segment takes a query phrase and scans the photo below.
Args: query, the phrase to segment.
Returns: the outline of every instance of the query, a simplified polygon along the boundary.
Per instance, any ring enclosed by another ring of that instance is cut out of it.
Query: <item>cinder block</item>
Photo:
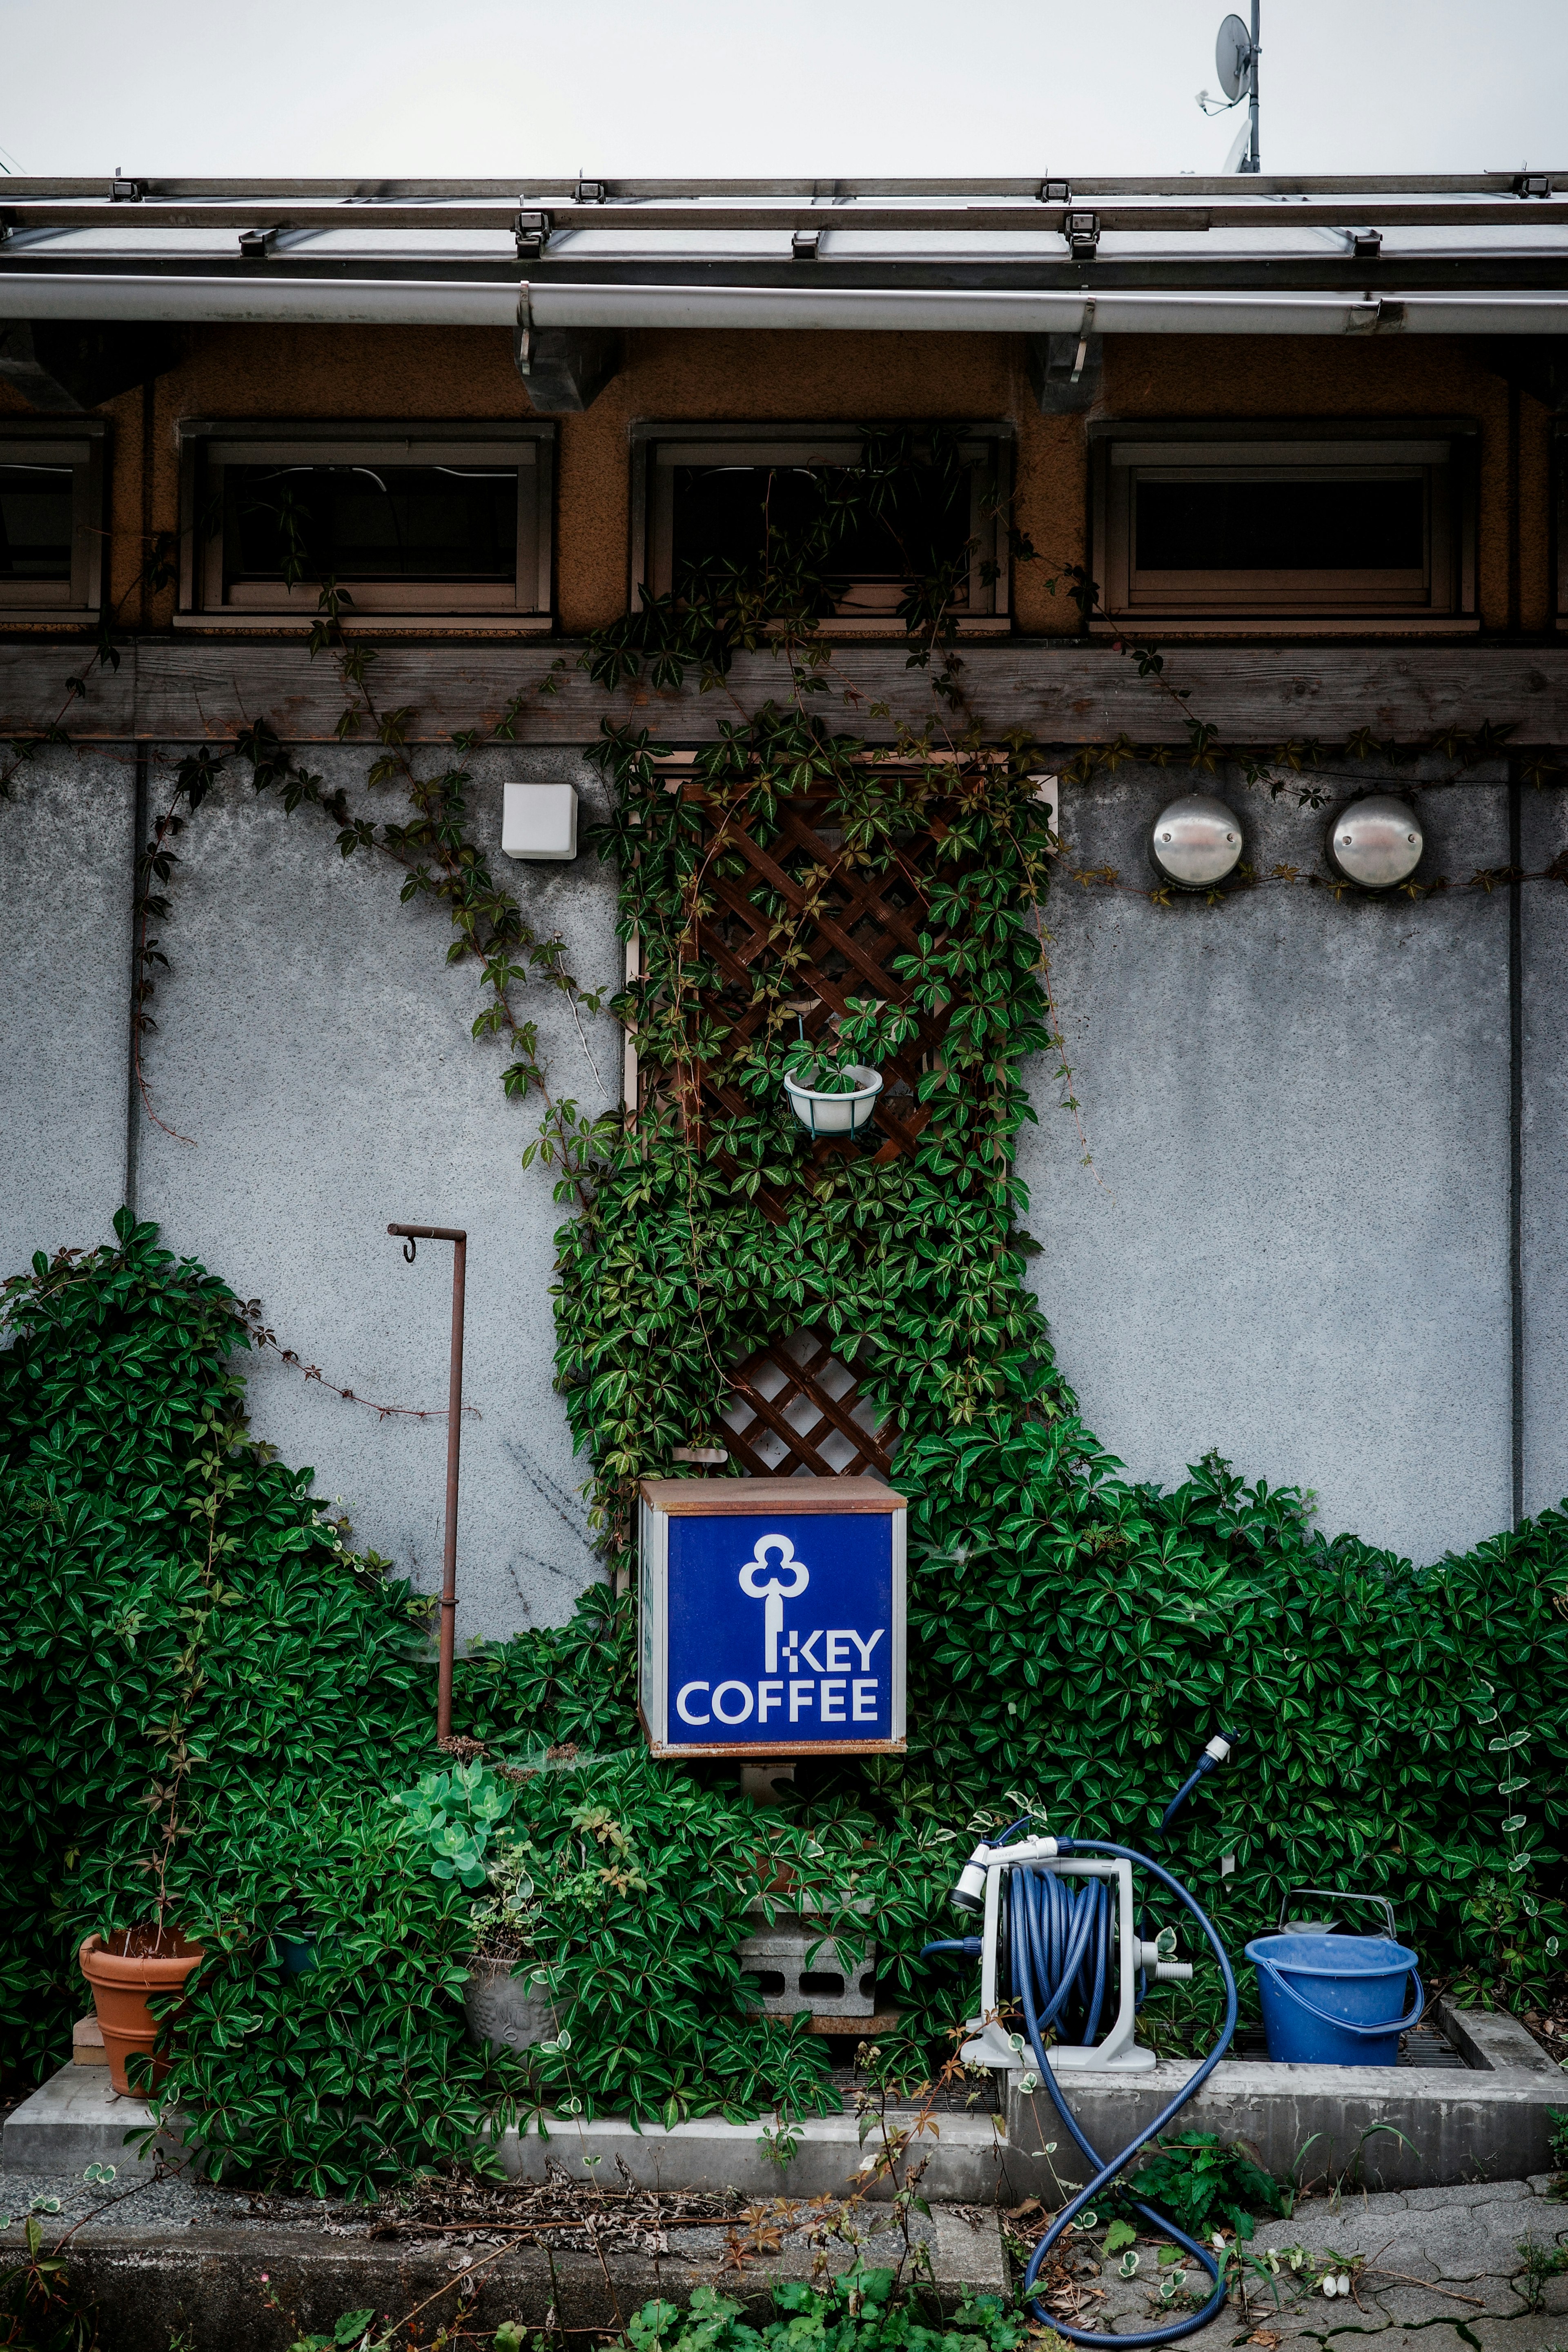
[[[774,1924],[744,1939],[740,1948],[740,1966],[760,1980],[761,1993],[751,2004],[772,2015],[820,2014],[850,2021],[871,2020],[876,2014],[876,1944],[846,1937],[843,1948],[808,1917],[781,1915]]]

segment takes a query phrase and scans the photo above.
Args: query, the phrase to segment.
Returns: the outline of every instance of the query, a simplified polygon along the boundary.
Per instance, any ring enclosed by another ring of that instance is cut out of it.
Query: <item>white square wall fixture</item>
[[[515,859],[569,861],[577,856],[577,792],[571,783],[507,782],[504,789],[501,847],[504,855]]]

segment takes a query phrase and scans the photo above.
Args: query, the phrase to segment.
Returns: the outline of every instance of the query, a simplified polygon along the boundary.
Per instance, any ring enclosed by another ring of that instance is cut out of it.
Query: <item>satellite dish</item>
[[[1233,102],[1240,98],[1247,87],[1247,77],[1252,59],[1251,37],[1247,26],[1236,14],[1230,14],[1222,22],[1216,39],[1215,68],[1224,94]]]
[[[1247,168],[1246,160],[1250,152],[1251,131],[1250,121],[1245,118],[1222,166],[1222,174],[1234,174]]]

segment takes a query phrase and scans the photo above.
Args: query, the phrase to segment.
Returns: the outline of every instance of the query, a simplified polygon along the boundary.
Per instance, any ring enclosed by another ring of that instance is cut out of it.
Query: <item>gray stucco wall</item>
[[[1073,865],[1117,866],[1127,889],[1083,889],[1064,875],[1050,904],[1055,982],[1095,1163],[1088,1170],[1044,1056],[1031,1075],[1040,1121],[1022,1140],[1039,1294],[1088,1422],[1135,1475],[1170,1482],[1211,1445],[1247,1475],[1315,1488],[1323,1523],[1427,1559],[1509,1522],[1512,1439],[1509,893],[1455,892],[1412,908],[1272,887],[1217,908],[1149,905],[1142,833],[1183,774],[1131,770],[1063,799]],[[458,1639],[562,1619],[595,1570],[563,1404],[552,1388],[553,1234],[565,1218],[544,1171],[519,1165],[537,1112],[500,1095],[501,1048],[470,1042],[478,975],[444,961],[449,932],[438,909],[398,904],[399,873],[376,858],[340,859],[321,817],[258,801],[237,768],[199,814],[183,846],[147,1066],[156,1108],[190,1143],[140,1126],[138,1209],[263,1307],[281,1343],[365,1398],[416,1406],[445,1403],[450,1251],[426,1244],[411,1268],[384,1230],[389,1219],[466,1225],[470,1240],[462,1516]],[[0,896],[6,929],[0,1255],[8,1272],[37,1248],[100,1239],[123,1192],[133,769],[127,756],[63,754],[24,770],[16,803],[0,806]],[[1535,1508],[1568,1489],[1568,1309],[1561,1168],[1568,1108],[1560,989],[1568,894],[1543,883],[1522,891],[1525,1506]],[[347,1507],[358,1535],[433,1587],[439,1576],[445,1423],[375,1415],[265,1357],[250,1371],[253,1425]],[[613,877],[587,856],[570,867],[504,866],[534,921],[567,939],[574,970],[590,986],[619,979]],[[1458,880],[1508,859],[1508,794],[1501,774],[1419,794],[1432,870]],[[551,1068],[589,1112],[619,1098],[620,1038],[604,1016],[588,1027],[596,1076],[561,999],[528,991]],[[491,750],[476,761],[474,831],[498,855],[502,778],[573,774],[592,808],[603,787],[575,753]],[[1237,798],[1256,868],[1314,863],[1324,817],[1252,794]],[[1541,866],[1568,839],[1562,793],[1525,797],[1525,864]],[[355,793],[366,755],[345,750],[310,760]]]
[[[1509,892],[1464,891],[1412,905],[1276,884],[1215,907],[1190,898],[1168,909],[1150,904],[1146,830],[1162,803],[1192,785],[1184,771],[1121,769],[1112,781],[1063,793],[1064,868],[1050,905],[1055,994],[1094,1165],[1090,1171],[1045,1067],[1034,1089],[1040,1126],[1026,1130],[1020,1159],[1044,1255],[1030,1263],[1062,1363],[1089,1425],[1134,1474],[1172,1485],[1211,1446],[1247,1475],[1314,1489],[1321,1524],[1426,1559],[1494,1533],[1510,1518]],[[1460,880],[1508,859],[1507,785],[1502,780],[1415,793],[1428,843],[1422,870]],[[1326,814],[1233,789],[1255,871],[1318,866]],[[1126,888],[1080,887],[1070,868],[1116,867]]]
[[[0,813],[0,1277],[26,1266],[35,1250],[100,1238],[123,1197],[126,1157],[135,763],[129,748],[121,755],[50,751],[22,765]]]
[[[1524,1509],[1531,1514],[1568,1496],[1568,1008],[1563,980],[1568,971],[1568,890],[1559,882],[1525,884],[1521,892],[1521,1241],[1522,1309],[1521,1432]],[[1526,786],[1520,798],[1521,863],[1525,871],[1540,873],[1568,850],[1568,793],[1557,787],[1537,792]]]
[[[155,1009],[161,1025],[143,1054],[154,1109],[186,1142],[142,1122],[137,1205],[175,1251],[198,1256],[244,1297],[258,1297],[279,1342],[361,1397],[407,1405],[446,1405],[452,1250],[424,1243],[412,1267],[384,1230],[389,1220],[462,1226],[468,1232],[465,1394],[479,1410],[464,1430],[458,1640],[562,1620],[596,1572],[563,1405],[552,1389],[552,1238],[564,1218],[547,1171],[520,1166],[539,1108],[503,1097],[500,1043],[473,1044],[468,1027],[482,1001],[475,965],[446,965],[450,929],[438,907],[398,904],[402,872],[384,857],[340,858],[323,818],[257,798],[237,762],[184,835]],[[20,884],[28,957],[8,970],[20,1053],[7,1055],[8,1130],[28,1143],[6,1219],[6,1267],[23,1265],[32,1246],[100,1239],[122,1194],[131,853],[122,772],[101,764],[65,775],[31,833]],[[252,1425],[291,1463],[313,1465],[321,1498],[345,1503],[357,1534],[431,1588],[440,1581],[446,1421],[380,1418],[265,1354],[249,1368]],[[471,825],[541,932],[563,931],[585,986],[619,982],[614,878],[595,856],[555,867],[500,860],[502,778],[571,775],[590,808],[603,805],[600,781],[574,754],[514,751],[476,759]],[[537,986],[522,992],[553,1078],[592,1115],[620,1097],[619,1032],[605,1014],[588,1023],[586,1052],[563,999]],[[70,968],[74,932],[59,905],[85,871],[91,887],[83,934],[106,969],[89,983]],[[355,793],[364,754],[313,754],[310,763]],[[380,819],[398,809],[386,793],[356,796]],[[167,792],[174,751],[153,770],[151,798]]]

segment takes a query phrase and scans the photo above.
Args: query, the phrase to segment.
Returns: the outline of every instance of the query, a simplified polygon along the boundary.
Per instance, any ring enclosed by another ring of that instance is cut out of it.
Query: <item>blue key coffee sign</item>
[[[905,1508],[903,1498],[872,1479],[644,1481],[640,1521],[640,1712],[656,1754],[801,1754],[899,1750],[904,1746]]]

